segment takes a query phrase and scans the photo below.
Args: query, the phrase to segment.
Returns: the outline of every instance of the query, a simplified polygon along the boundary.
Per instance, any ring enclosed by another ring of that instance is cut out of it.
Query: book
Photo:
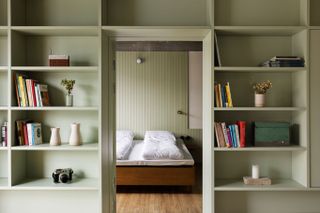
[[[15,88],[16,93],[17,101],[18,106],[21,106],[21,96],[19,92],[18,83],[18,77],[17,75],[13,75],[13,80]]]
[[[226,89],[226,93],[227,97],[228,107],[233,107],[232,99],[231,94],[230,84],[231,83],[227,82],[225,87]]]
[[[27,107],[28,105],[28,100],[26,86],[24,78],[22,75],[19,75],[18,78],[18,82],[21,95],[22,99],[22,103],[21,106],[23,107]]]
[[[40,100],[41,106],[50,106],[48,91],[48,85],[40,84],[38,84],[39,88],[40,97],[41,101]]]
[[[219,107],[223,107],[222,102],[223,102],[222,97],[221,88],[221,84],[218,84],[218,88],[219,100]]]
[[[241,147],[240,144],[240,138],[238,125],[234,125],[236,138],[237,142],[237,147]]]
[[[219,99],[218,86],[216,83],[214,87],[215,91],[215,106],[218,107],[219,107]]]
[[[219,48],[217,35],[215,32],[214,37],[214,43],[215,41],[214,50],[215,60],[214,62],[215,66],[219,66],[220,67],[222,66],[220,53]]]
[[[30,146],[42,144],[42,132],[41,123],[28,123],[27,125],[27,129],[29,141],[29,143],[28,145]]]
[[[220,142],[218,134],[218,126],[217,128],[218,123],[216,121],[214,124],[215,135],[216,137],[217,147],[220,147]]]
[[[221,123],[215,123],[216,132],[216,134],[217,132],[216,137],[218,137],[217,143],[219,143],[218,146],[219,147],[226,147],[226,145],[224,137],[222,128]]]
[[[239,126],[240,142],[240,147],[246,147],[246,122],[244,121],[237,121],[237,125]]]
[[[222,122],[221,125],[222,129],[225,142],[225,144],[228,148],[231,147],[231,144],[230,144],[228,136],[227,131],[226,123],[224,122]]]
[[[8,123],[6,122],[5,121],[1,127],[1,145],[4,147],[6,147],[8,142]]]

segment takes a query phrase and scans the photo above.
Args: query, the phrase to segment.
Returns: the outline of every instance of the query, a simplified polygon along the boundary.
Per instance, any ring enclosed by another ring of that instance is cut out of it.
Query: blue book
[[[226,98],[225,93],[225,88],[222,84],[221,89],[222,103],[222,107],[226,107],[226,99],[225,96]]]
[[[232,132],[234,147],[237,148],[238,147],[236,134],[235,125],[232,125]]]
[[[232,144],[231,142],[233,148],[234,146],[235,148],[234,144],[234,139],[233,134],[232,125],[229,125],[228,129],[229,127],[230,131],[231,139]]]

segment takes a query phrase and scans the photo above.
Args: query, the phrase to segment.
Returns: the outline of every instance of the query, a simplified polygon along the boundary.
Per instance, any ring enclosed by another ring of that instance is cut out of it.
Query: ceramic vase
[[[265,106],[266,98],[266,94],[257,94],[256,92],[255,97],[255,107],[263,107]]]
[[[73,95],[71,94],[67,94],[66,97],[66,106],[68,107],[72,107],[73,105]]]
[[[51,128],[51,132],[50,143],[51,146],[57,146],[61,145],[60,129],[61,128]]]
[[[69,144],[73,146],[77,146],[81,145],[80,132],[80,123],[72,123],[71,126],[71,132],[69,140]]]

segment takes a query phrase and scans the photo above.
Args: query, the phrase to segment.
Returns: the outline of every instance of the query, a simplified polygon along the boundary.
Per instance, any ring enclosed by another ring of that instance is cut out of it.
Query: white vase
[[[263,107],[265,106],[266,98],[266,94],[259,94],[255,93],[255,107]]]
[[[57,146],[61,145],[60,129],[61,128],[51,128],[51,132],[50,143],[51,146]]]
[[[66,106],[68,107],[72,107],[73,105],[73,95],[71,94],[67,94],[66,97]]]
[[[71,126],[71,132],[69,140],[69,144],[73,146],[77,146],[81,145],[80,132],[80,123],[72,123]]]

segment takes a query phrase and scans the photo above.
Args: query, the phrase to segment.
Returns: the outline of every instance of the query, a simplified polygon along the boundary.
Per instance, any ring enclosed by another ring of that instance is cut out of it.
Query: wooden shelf
[[[7,72],[8,71],[8,67],[6,66],[0,66],[0,73],[3,72]]]
[[[0,111],[4,111],[8,110],[8,107],[0,106]]]
[[[10,28],[17,32],[19,32],[27,35],[44,36],[98,36],[99,34],[99,27],[97,26],[14,26]]]
[[[252,112],[261,111],[304,111],[307,109],[303,107],[227,107],[223,108],[219,107],[220,108],[215,107],[214,110],[215,111],[217,112],[222,111],[254,111]]]
[[[306,147],[296,146],[289,146],[285,147],[253,147],[235,148],[223,148],[215,147],[214,150],[216,152],[248,152],[252,151],[257,152],[272,152],[276,151],[277,152],[294,151],[305,151],[306,149]]]
[[[41,179],[35,179],[25,180],[23,181],[19,184],[12,187],[12,190],[73,190],[71,191],[78,190],[98,190],[99,188],[98,183],[98,179],[94,178],[88,178],[80,179],[74,178],[74,180],[70,183],[65,184],[61,183],[55,184],[52,179],[53,178],[43,178]]]
[[[252,72],[255,73],[288,73],[305,71],[308,69],[305,67],[214,67],[214,71],[220,73],[226,72],[235,73],[239,72],[240,73]]]
[[[214,186],[215,191],[305,191],[308,189],[307,188],[295,181],[290,179],[272,179],[272,185],[268,186],[255,186],[245,185],[242,180],[238,179],[217,179],[219,180],[215,180],[215,188]]]
[[[53,73],[62,72],[67,73],[71,72],[78,73],[86,73],[97,72],[99,68],[96,66],[75,66],[61,67],[43,66],[16,66],[12,67],[12,70],[17,71],[39,72],[44,72]]]
[[[80,107],[74,106],[75,107],[70,107],[56,106],[58,107],[53,106],[51,107],[11,107],[11,110],[16,111],[98,111],[98,107]]]
[[[307,29],[307,27],[305,26],[215,26],[214,28],[218,35],[249,35],[260,36],[258,35],[265,36],[290,36],[300,32]]]
[[[32,146],[13,146],[11,149],[15,151],[15,150],[20,151],[98,151],[98,143],[90,143],[84,144],[80,146],[72,146],[66,143],[64,143],[60,146],[50,146],[50,144],[48,143],[44,143],[44,144]]]

